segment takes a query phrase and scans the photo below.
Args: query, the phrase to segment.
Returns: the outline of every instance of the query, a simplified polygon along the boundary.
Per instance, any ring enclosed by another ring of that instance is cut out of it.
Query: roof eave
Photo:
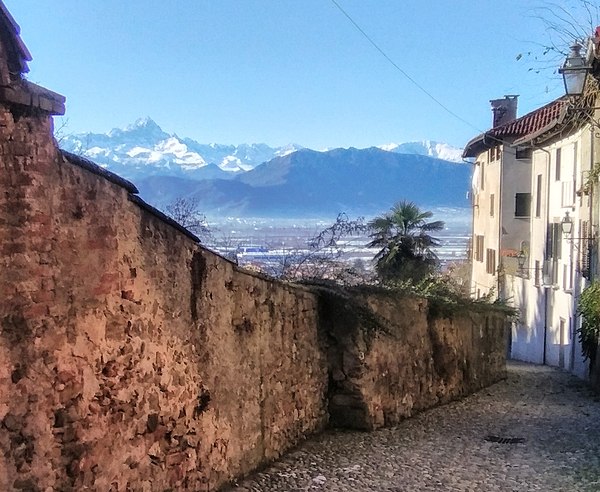
[[[479,153],[486,148],[485,139],[486,134],[480,134],[472,139],[466,144],[462,154],[462,158],[476,158]]]

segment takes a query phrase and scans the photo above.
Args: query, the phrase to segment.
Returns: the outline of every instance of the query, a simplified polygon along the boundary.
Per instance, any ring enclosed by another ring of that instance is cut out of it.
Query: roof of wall
[[[0,0],[0,38],[6,51],[9,70],[13,76],[19,76],[29,71],[27,62],[32,60],[31,55],[20,36],[20,28],[2,1]]]
[[[12,106],[22,106],[41,111],[48,114],[65,114],[65,98],[61,95],[25,80],[23,75],[29,71],[27,62],[32,60],[31,55],[20,37],[20,28],[2,1],[0,0],[0,33],[1,53],[3,59],[0,70],[0,101],[7,103]]]

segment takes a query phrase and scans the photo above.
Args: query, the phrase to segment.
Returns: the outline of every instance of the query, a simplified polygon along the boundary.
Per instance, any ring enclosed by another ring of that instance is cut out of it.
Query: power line
[[[478,132],[483,133],[483,131],[450,109],[420,84],[403,69],[381,48],[378,45],[354,20],[341,6],[336,0],[330,0],[351,23],[368,41],[386,60],[416,87],[443,109],[448,113],[460,121],[464,123]]]

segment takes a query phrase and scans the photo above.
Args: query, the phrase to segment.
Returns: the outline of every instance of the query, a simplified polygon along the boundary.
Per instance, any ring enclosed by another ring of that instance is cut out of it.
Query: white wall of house
[[[474,181],[473,236],[472,241],[473,247],[472,292],[475,298],[488,294],[492,289],[495,294],[494,299],[499,293],[500,285],[497,271],[503,271],[506,255],[514,254],[522,249],[529,236],[531,215],[530,208],[527,204],[531,198],[531,158],[517,158],[516,148],[507,144],[497,146],[478,155]]]
[[[510,250],[521,251],[523,241],[528,240],[531,216],[531,157],[517,159],[517,148],[506,145],[504,149],[503,156],[501,215],[502,226],[501,231],[501,250],[502,256],[509,254]]]
[[[485,151],[479,155],[475,164],[473,186],[473,215],[472,264],[471,293],[477,298],[489,294],[491,290],[497,294],[498,280],[497,273],[499,249],[499,240],[500,224],[499,214],[501,167],[502,151],[498,152],[499,145],[493,151]]]
[[[529,254],[524,268],[513,273],[508,271],[504,282],[506,298],[511,300],[520,313],[519,320],[513,324],[511,342],[511,356],[516,359],[565,368],[582,377],[587,377],[587,364],[582,360],[580,347],[575,334],[579,322],[576,312],[578,295],[585,284],[580,267],[581,220],[587,220],[590,216],[586,197],[578,197],[576,191],[581,188],[583,176],[591,161],[589,131],[583,130],[533,152],[530,186],[532,196],[532,214],[529,234]],[[561,223],[567,211],[573,222],[573,232],[567,236],[562,233]],[[553,240],[546,235],[555,227]]]
[[[516,275],[507,274],[505,280],[506,298],[518,311],[518,318],[513,322],[510,336],[511,346],[511,358],[518,360],[534,363],[542,364],[544,360],[544,323],[538,321],[544,319],[545,301],[542,295],[531,288],[529,279]]]

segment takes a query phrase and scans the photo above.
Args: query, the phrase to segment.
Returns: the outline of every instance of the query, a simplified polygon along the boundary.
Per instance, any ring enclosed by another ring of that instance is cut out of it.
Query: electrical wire
[[[483,131],[453,111],[444,104],[403,69],[372,39],[336,0],[330,0],[337,8],[375,49],[397,70],[416,87],[450,115],[472,128],[481,133],[483,133]]]
[[[485,138],[496,142],[505,147],[505,151],[509,149],[512,150],[517,148],[517,146],[500,138],[492,135],[487,131],[482,130],[449,108],[424,87],[392,59],[350,15],[340,4],[337,0],[330,0],[333,4],[348,20],[371,45],[398,71],[408,80],[423,93],[449,114],[458,120],[485,136]]]

